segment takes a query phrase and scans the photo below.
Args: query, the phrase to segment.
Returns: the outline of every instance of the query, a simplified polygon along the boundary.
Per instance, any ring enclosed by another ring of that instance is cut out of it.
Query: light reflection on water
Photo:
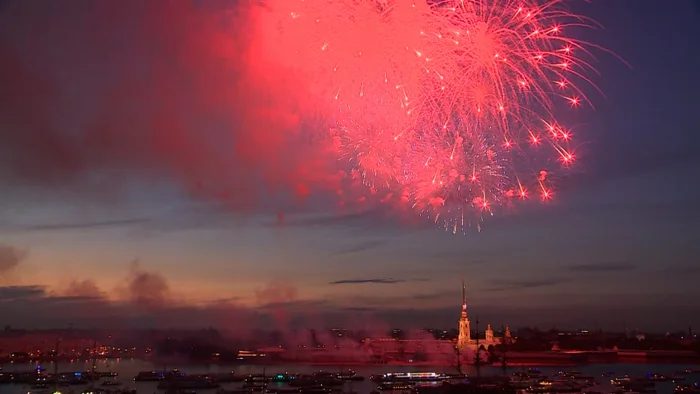
[[[119,373],[119,380],[123,382],[125,388],[135,388],[139,394],[157,392],[157,382],[134,382],[132,378],[142,371],[179,369],[186,373],[217,373],[234,372],[241,375],[265,373],[270,375],[283,372],[294,373],[310,373],[322,370],[333,372],[348,369],[338,365],[330,366],[294,364],[284,365],[204,365],[200,364],[190,365],[185,364],[173,365],[154,364],[150,361],[135,359],[110,359],[108,360],[98,360],[96,364],[98,371],[111,371]],[[603,384],[595,389],[608,393],[612,389],[609,384],[610,378],[601,378],[602,374],[612,372],[618,377],[627,375],[635,377],[640,377],[647,373],[669,374],[686,369],[697,369],[699,365],[661,364],[593,364],[574,367],[541,367],[542,374],[551,377],[559,371],[575,370],[594,377]],[[367,379],[370,375],[391,372],[440,372],[453,373],[457,371],[453,367],[428,367],[375,365],[348,367]],[[53,363],[14,363],[1,365],[5,372],[34,370],[39,365],[52,373],[55,367]],[[58,363],[58,372],[75,372],[89,370],[93,361]],[[26,394],[31,391],[28,386],[14,385],[0,385],[1,394]],[[368,380],[352,383],[352,390],[362,393],[371,391],[376,385]],[[656,386],[658,393],[673,393],[674,382],[659,382]],[[503,374],[503,369],[499,367],[481,367],[480,373],[484,375],[494,375]],[[700,380],[700,374],[686,375],[686,385]],[[472,366],[465,366],[462,371],[470,375],[477,375],[477,369]],[[520,367],[508,368],[508,374],[526,369]],[[75,386],[72,391],[79,393],[85,388],[81,386]],[[215,393],[215,390],[197,390],[204,393]],[[222,387],[234,386],[238,384],[229,384]]]

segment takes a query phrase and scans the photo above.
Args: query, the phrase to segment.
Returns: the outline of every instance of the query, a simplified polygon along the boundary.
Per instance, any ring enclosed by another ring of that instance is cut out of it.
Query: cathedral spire
[[[462,288],[463,292],[462,293],[462,311],[465,312],[466,312],[466,294],[465,279],[463,274],[462,281],[463,286]]]
[[[457,349],[462,349],[469,344],[471,339],[470,324],[469,320],[467,316],[466,292],[466,288],[464,276],[463,275],[462,282],[462,306],[461,315],[459,321],[459,332],[457,344]]]

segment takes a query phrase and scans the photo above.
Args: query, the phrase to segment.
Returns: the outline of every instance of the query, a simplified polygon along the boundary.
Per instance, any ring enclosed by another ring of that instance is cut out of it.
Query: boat
[[[220,387],[219,383],[201,376],[181,376],[179,377],[172,377],[159,381],[157,388],[160,390],[168,390],[173,389],[178,390],[201,389],[214,389]]]
[[[387,392],[387,391],[395,393],[417,393],[416,386],[410,383],[402,382],[390,382],[388,383],[383,383],[378,386],[377,389],[380,392]]]
[[[117,372],[109,371],[94,371],[93,374],[95,375],[99,378],[107,378],[111,377],[113,378],[118,377],[118,373]]]
[[[150,382],[163,380],[165,377],[165,373],[161,371],[143,371],[138,373],[134,380],[134,381],[139,382]]]
[[[308,388],[306,389],[302,389],[299,391],[297,392],[304,394],[327,394],[331,392],[324,388]]]
[[[312,378],[315,383],[319,385],[328,386],[340,386],[344,384],[343,380],[338,379],[337,374],[332,373],[323,371],[319,371],[313,374],[312,373]]]
[[[674,394],[681,393],[700,393],[700,383],[694,383],[696,384],[689,385],[685,384],[681,385],[677,385],[675,388]]]
[[[304,374],[300,374],[300,375],[295,376],[295,379],[289,381],[288,383],[290,386],[297,387],[307,387],[316,384],[316,381],[313,375]]]
[[[322,386],[325,388],[329,388],[341,386],[345,383],[343,380],[338,379],[333,375],[322,373],[317,373],[309,375],[298,375],[293,379],[287,382],[290,386],[295,387],[300,387],[304,389],[311,387]]]
[[[401,372],[399,373],[388,373],[381,375],[373,375],[372,380],[379,382],[440,382],[449,379],[448,375],[442,373],[430,372]]]
[[[582,380],[591,381],[596,379],[592,376],[588,375],[583,375],[581,372],[577,371],[569,371],[565,372],[560,372],[560,375],[573,380]]]
[[[353,370],[347,369],[349,370],[342,371],[337,374],[335,378],[346,381],[363,381],[365,378],[362,376],[357,375],[357,373]]]
[[[325,394],[334,393],[340,393],[342,392],[341,388],[337,387],[331,387],[320,384],[314,384],[302,387],[296,392],[306,394],[316,394],[327,393]]]
[[[530,368],[526,371],[518,371],[513,373],[513,376],[521,380],[528,379],[543,379],[547,377],[543,375],[539,369],[536,369]]]
[[[247,383],[242,386],[242,389],[248,390],[245,392],[252,393],[263,393],[267,391],[266,385],[264,384],[249,384]]]
[[[244,380],[247,383],[252,383],[261,382],[268,383],[270,382],[272,378],[271,377],[264,374],[252,374],[247,376]]]
[[[82,391],[81,394],[110,394],[110,391],[104,389],[98,388],[89,388]]]
[[[46,376],[41,373],[44,369],[40,370],[38,367],[36,370],[15,372],[4,372],[0,371],[0,383],[15,383],[30,384],[36,381],[42,377]]]
[[[247,389],[241,388],[229,389],[225,389],[221,388],[215,393],[220,394],[249,394],[251,391]]]
[[[269,377],[264,374],[258,374],[254,375],[249,375],[244,381],[242,388],[248,390],[248,392],[265,392],[268,384],[271,382],[271,377]]]
[[[648,380],[656,382],[656,381],[663,382],[670,380],[671,379],[667,376],[659,373],[647,373],[645,376]]]
[[[647,378],[632,378],[628,376],[624,376],[626,377],[616,378],[612,379],[610,382],[613,386],[624,387],[634,386],[649,387],[653,387],[655,382],[655,381],[651,380]]]
[[[233,372],[227,373],[218,373],[206,375],[212,379],[220,383],[227,383],[242,382],[246,379],[243,376],[237,375]]]
[[[300,390],[295,388],[275,388],[271,389],[267,389],[266,393],[273,394],[283,394],[300,393]]]
[[[274,375],[270,378],[272,382],[285,383],[289,382],[296,379],[298,375],[291,374],[285,373],[279,373],[275,375]]]

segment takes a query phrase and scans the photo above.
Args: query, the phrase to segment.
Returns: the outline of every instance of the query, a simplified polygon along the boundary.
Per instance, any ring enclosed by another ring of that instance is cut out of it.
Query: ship
[[[428,372],[400,372],[398,373],[388,373],[381,375],[373,375],[370,379],[376,382],[440,382],[451,378],[452,377],[444,373]]]
[[[134,380],[134,381],[139,382],[151,382],[163,380],[165,377],[165,372],[161,371],[143,371],[138,373]]]

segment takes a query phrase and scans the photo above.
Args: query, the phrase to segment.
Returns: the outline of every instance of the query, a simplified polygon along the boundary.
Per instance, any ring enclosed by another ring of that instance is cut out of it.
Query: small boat
[[[136,377],[135,376],[134,381],[139,382],[146,382],[159,381],[164,379],[165,378],[165,374],[164,372],[154,371],[143,371],[138,373]]]
[[[81,394],[109,394],[109,391],[99,388],[90,388],[82,391]]]
[[[221,388],[215,393],[220,394],[249,394],[251,391],[247,389],[241,388],[229,389],[225,389]]]
[[[677,385],[675,388],[674,394],[679,393],[700,393],[700,383],[696,383],[692,385]]]
[[[647,373],[645,376],[648,380],[656,382],[664,382],[669,380],[671,379],[667,376],[659,373]]]
[[[414,385],[409,383],[403,383],[393,382],[391,383],[383,383],[378,386],[377,389],[380,392],[385,392],[387,391],[395,393],[415,393],[416,389]]]
[[[353,370],[346,370],[338,373],[336,376],[337,379],[345,381],[363,381],[365,378],[362,376],[357,375],[357,373]]]

